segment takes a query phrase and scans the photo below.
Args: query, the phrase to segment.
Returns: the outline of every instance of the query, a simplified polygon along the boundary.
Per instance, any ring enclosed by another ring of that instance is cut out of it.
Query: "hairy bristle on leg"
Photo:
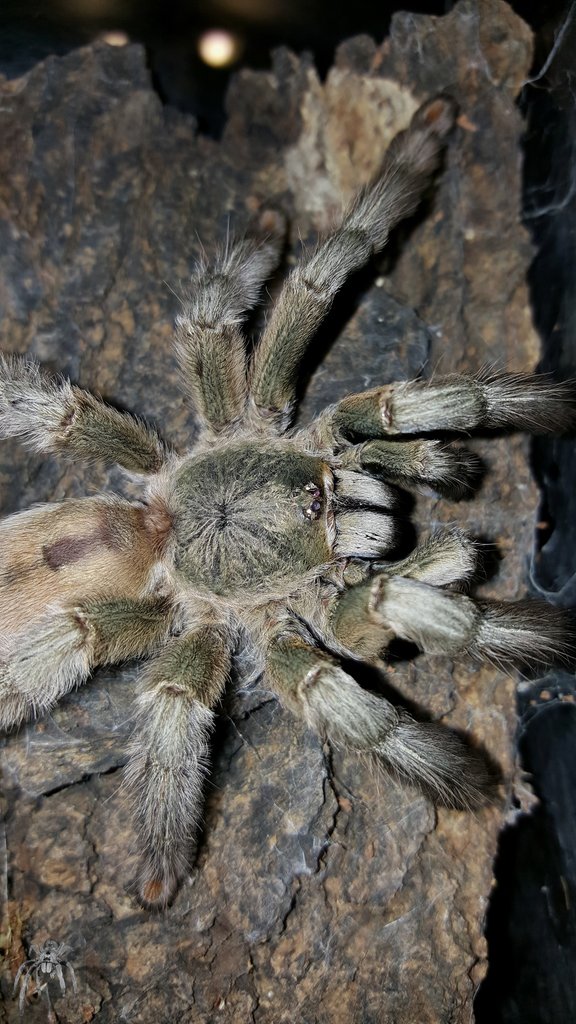
[[[576,624],[573,613],[557,608],[538,600],[526,600],[517,602],[477,602],[482,616],[472,652],[499,664],[513,663],[535,668],[552,663],[574,664],[576,648]]]

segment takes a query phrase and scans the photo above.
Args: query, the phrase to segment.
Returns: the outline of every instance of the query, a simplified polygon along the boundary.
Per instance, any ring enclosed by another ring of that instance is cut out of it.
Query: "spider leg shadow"
[[[469,734],[465,731],[435,720],[430,713],[395,688],[389,681],[383,671],[365,662],[351,659],[342,660],[343,669],[365,690],[378,695],[400,710],[407,712],[418,724],[429,724],[445,730],[447,734],[455,737],[469,750],[471,759],[481,759],[486,775],[484,798],[486,804],[493,804],[501,802],[502,798],[500,787],[505,780],[500,765],[482,744],[472,742]],[[403,647],[403,657],[395,660],[412,660],[413,656],[420,653],[416,647],[406,642],[398,641]],[[405,784],[415,785],[413,781],[405,777],[391,765],[386,762],[384,769]],[[415,786],[427,795],[437,806],[440,802],[435,792],[420,782]]]

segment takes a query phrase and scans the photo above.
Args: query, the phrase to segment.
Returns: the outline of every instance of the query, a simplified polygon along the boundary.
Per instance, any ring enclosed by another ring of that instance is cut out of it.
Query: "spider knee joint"
[[[186,688],[183,686],[170,681],[165,681],[158,685],[157,691],[158,696],[177,697],[179,698],[186,695]]]
[[[302,680],[299,688],[301,696],[305,697],[307,693],[312,691],[320,684],[324,669],[322,665],[316,665],[307,672]]]
[[[381,622],[383,618],[382,613],[382,609],[385,598],[388,581],[385,576],[379,575],[370,582],[367,611],[371,619]]]
[[[68,434],[74,425],[77,418],[77,414],[78,410],[71,405],[66,411],[60,422],[60,429],[65,437]]]
[[[80,608],[75,608],[72,614],[72,620],[74,625],[77,629],[83,644],[90,638],[93,633],[93,629],[88,620],[86,613]]]
[[[393,425],[394,416],[393,407],[390,394],[385,392],[379,397],[379,406],[382,423],[385,428],[389,428]]]

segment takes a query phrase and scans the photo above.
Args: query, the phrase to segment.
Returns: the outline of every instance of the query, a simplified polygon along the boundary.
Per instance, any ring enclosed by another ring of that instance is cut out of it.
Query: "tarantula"
[[[396,484],[428,484],[443,494],[460,495],[478,470],[474,456],[428,435],[504,426],[551,432],[569,423],[568,390],[537,377],[487,373],[398,383],[345,397],[304,429],[291,429],[299,365],[310,341],[346,278],[385,246],[391,227],[415,210],[437,167],[456,114],[452,100],[439,96],[424,104],[388,148],[378,180],[358,195],[338,227],[290,272],[249,364],[240,325],[279,258],[279,243],[242,240],[228,244],[212,263],[203,262],[193,275],[191,295],[177,319],[177,356],[186,393],[193,401],[203,428],[194,450],[176,455],[151,428],[64,380],[51,380],[24,359],[5,359],[0,374],[0,423],[3,436],[19,436],[34,450],[104,460],[148,477],[141,502],[104,495],[35,507],[4,520],[0,530],[0,613],[3,626],[0,725],[7,729],[48,710],[97,666],[151,654],[137,697],[137,724],[127,771],[143,855],[137,883],[140,902],[151,909],[167,906],[187,870],[191,843],[199,818],[209,736],[240,637],[248,637],[280,699],[330,740],[376,756],[395,772],[456,809],[480,804],[492,784],[485,758],[441,725],[416,722],[404,711],[361,687],[339,664],[339,658],[377,660],[393,638],[408,639],[427,652],[523,663],[551,658],[568,645],[562,614],[538,603],[476,602],[459,591],[475,570],[476,546],[466,535],[453,529],[434,535],[401,561],[390,561],[398,535]]]
[[[49,979],[54,978],[59,982],[61,994],[64,995],[66,990],[66,982],[64,977],[63,968],[67,969],[73,990],[76,994],[77,988],[76,974],[67,956],[72,952],[72,946],[49,939],[40,946],[31,945],[30,950],[32,956],[19,966],[15,979],[13,988],[14,994],[20,986],[19,1003],[20,1015],[23,1011],[31,979],[32,977],[37,991],[45,988],[48,1005],[51,1006],[49,992],[45,987]]]

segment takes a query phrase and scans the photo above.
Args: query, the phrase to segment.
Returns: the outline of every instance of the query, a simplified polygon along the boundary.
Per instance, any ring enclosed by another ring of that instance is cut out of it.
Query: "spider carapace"
[[[231,444],[223,450],[189,458],[175,474],[173,490],[175,565],[184,580],[211,593],[230,598],[279,592],[290,593],[296,577],[302,578],[330,560],[333,536],[333,514],[326,499],[332,488],[332,475],[326,463],[305,453],[294,442]]]

